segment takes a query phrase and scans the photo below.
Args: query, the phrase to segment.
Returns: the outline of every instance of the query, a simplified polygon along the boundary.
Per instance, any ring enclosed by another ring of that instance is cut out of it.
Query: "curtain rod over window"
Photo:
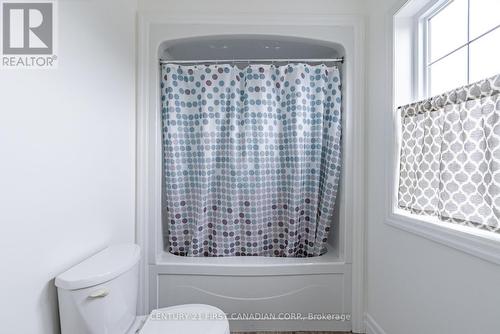
[[[312,59],[295,59],[291,58],[283,59],[284,58],[278,59],[223,59],[213,60],[215,59],[207,60],[172,60],[160,59],[160,64],[208,64],[231,63],[262,63],[287,62],[285,63],[294,62],[319,63],[344,63],[344,57],[340,57],[338,58]]]

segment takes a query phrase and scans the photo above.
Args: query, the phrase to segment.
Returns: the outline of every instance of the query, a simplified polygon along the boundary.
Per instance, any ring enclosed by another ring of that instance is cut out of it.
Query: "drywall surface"
[[[391,132],[392,113],[388,99],[390,90],[389,81],[391,74],[389,67],[388,46],[391,36],[388,27],[390,11],[402,0],[370,0],[368,9],[369,21],[367,30],[368,50],[368,73],[367,122],[367,160],[366,179],[368,183],[367,202],[368,206],[367,219],[367,312],[387,334],[443,334],[496,333],[500,331],[500,318],[497,313],[500,302],[500,290],[495,288],[500,280],[500,266],[485,261],[462,252],[395,228],[385,224],[385,209],[388,203],[384,195],[390,171],[386,152],[389,141],[387,137]]]
[[[313,0],[309,1],[269,0],[240,1],[228,0],[214,0],[210,1],[196,0],[187,0],[183,1],[171,0],[139,0],[139,10],[154,11],[165,9],[169,12],[186,13],[199,13],[209,15],[221,15],[225,13],[238,13],[242,14],[247,13],[251,14],[260,13],[267,15],[274,13],[285,14],[289,13],[328,14],[359,14],[364,11],[366,0]]]
[[[135,113],[135,1],[101,0],[80,1],[58,1],[58,16],[59,67],[52,70],[0,70],[0,235],[2,274],[0,290],[1,332],[31,334],[51,334],[59,332],[59,324],[56,291],[53,284],[54,277],[91,254],[95,253],[110,243],[134,241]]]

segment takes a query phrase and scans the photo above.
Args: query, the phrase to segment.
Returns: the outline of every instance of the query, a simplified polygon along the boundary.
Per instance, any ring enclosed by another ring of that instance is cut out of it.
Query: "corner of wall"
[[[371,315],[366,313],[365,315],[366,333],[367,334],[387,334],[387,333],[374,319]]]

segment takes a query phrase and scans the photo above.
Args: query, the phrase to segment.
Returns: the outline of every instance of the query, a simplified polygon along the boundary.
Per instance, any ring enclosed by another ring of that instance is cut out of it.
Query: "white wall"
[[[167,10],[171,12],[183,13],[182,12],[220,15],[222,13],[263,13],[267,14],[278,13],[282,14],[291,13],[300,13],[304,12],[308,13],[327,14],[358,14],[364,10],[365,0],[317,0],[301,1],[279,0],[254,0],[250,1],[238,0],[213,0],[209,1],[203,0],[186,0],[182,1],[174,0],[139,0],[139,9],[145,11],[150,11]]]
[[[32,334],[50,334],[59,332],[56,292],[53,285],[53,277],[111,242],[134,242],[135,68],[135,0],[81,0],[77,1],[59,1],[59,67],[54,70],[23,70],[0,71],[0,261],[2,268],[0,291],[1,332]]]
[[[500,305],[500,291],[497,287],[500,280],[500,267],[459,251],[384,224],[386,203],[384,194],[388,180],[389,164],[387,160],[387,136],[391,131],[391,111],[388,107],[389,79],[387,45],[391,37],[387,29],[387,16],[399,0],[370,0],[369,4],[368,45],[368,66],[369,70],[367,112],[367,199],[368,203],[367,224],[367,254],[368,258],[367,273],[367,313],[389,334],[424,334],[498,333],[500,329],[500,319],[498,312]]]

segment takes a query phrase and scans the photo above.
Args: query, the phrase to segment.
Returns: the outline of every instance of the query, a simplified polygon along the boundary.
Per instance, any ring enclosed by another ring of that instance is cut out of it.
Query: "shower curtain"
[[[161,68],[163,175],[163,197],[162,201],[165,243],[172,254],[187,256],[263,256],[302,257],[317,256],[326,252],[327,238],[332,220],[341,169],[341,95],[339,71],[335,66],[299,64],[279,65],[249,65],[242,69],[232,65],[215,65],[187,66],[164,64]]]

